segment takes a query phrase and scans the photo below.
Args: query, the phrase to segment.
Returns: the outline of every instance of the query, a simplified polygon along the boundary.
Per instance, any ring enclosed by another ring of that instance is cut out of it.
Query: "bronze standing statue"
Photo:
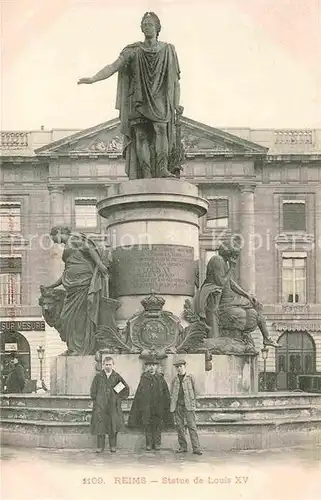
[[[116,61],[105,67],[91,78],[81,78],[77,84],[91,84],[108,78],[118,71],[118,82],[116,106],[120,113],[121,131],[124,137],[124,156],[126,160],[126,172],[129,179],[171,177],[178,177],[181,169],[182,155],[182,148],[180,138],[180,119],[183,109],[179,104],[180,98],[180,72],[178,60],[174,45],[157,40],[162,26],[158,17],[154,12],[146,12],[141,21],[141,28],[145,38],[143,42],[136,42],[125,47]]]

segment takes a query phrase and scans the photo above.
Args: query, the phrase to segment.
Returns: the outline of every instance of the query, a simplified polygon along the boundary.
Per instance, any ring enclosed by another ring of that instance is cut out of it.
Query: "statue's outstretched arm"
[[[124,63],[125,61],[123,56],[120,56],[116,61],[111,64],[106,66],[98,72],[92,77],[88,77],[82,78],[78,81],[78,84],[91,84],[108,78],[118,71]]]

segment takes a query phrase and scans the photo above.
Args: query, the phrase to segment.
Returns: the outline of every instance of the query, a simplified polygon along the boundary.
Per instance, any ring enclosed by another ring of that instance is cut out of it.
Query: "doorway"
[[[276,368],[277,380],[284,381],[284,386],[282,387],[277,383],[279,389],[294,390],[298,388],[297,383],[297,376],[301,374],[311,374],[315,372],[316,360],[316,353],[315,346],[312,336],[306,332],[294,331],[290,331],[282,334],[278,340],[279,347],[276,351]]]
[[[29,343],[25,337],[19,332],[13,331],[2,331],[0,334],[0,382],[1,386],[0,388],[2,393],[5,385],[5,382],[9,372],[9,362],[11,357],[14,352],[24,369],[26,380],[30,379],[30,347]]]

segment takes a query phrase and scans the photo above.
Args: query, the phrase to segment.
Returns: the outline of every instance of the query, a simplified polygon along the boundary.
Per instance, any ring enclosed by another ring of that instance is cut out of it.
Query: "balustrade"
[[[23,149],[27,147],[28,147],[28,132],[19,132],[13,131],[11,132],[1,132],[0,139],[0,149]]]

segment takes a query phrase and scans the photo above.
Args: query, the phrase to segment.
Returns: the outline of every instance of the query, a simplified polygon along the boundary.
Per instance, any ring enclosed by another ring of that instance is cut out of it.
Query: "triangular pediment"
[[[95,154],[122,153],[122,137],[120,131],[120,123],[119,119],[114,119],[73,134],[53,142],[36,150],[36,155],[49,155],[53,154],[62,155],[78,154],[82,155]]]
[[[265,155],[267,152],[267,148],[221,130],[197,122],[182,116],[181,123],[181,136],[184,149],[187,156],[204,155],[208,156],[223,155]],[[42,147],[35,151],[37,155],[46,156],[50,155],[66,156],[79,155],[83,156],[94,155],[104,156],[105,155],[119,156],[122,154],[123,142],[119,119],[114,119],[76,133]]]
[[[189,155],[197,154],[214,155],[265,155],[269,149],[262,146],[229,133],[220,129],[215,128],[184,117],[182,120],[182,140],[185,152]]]

